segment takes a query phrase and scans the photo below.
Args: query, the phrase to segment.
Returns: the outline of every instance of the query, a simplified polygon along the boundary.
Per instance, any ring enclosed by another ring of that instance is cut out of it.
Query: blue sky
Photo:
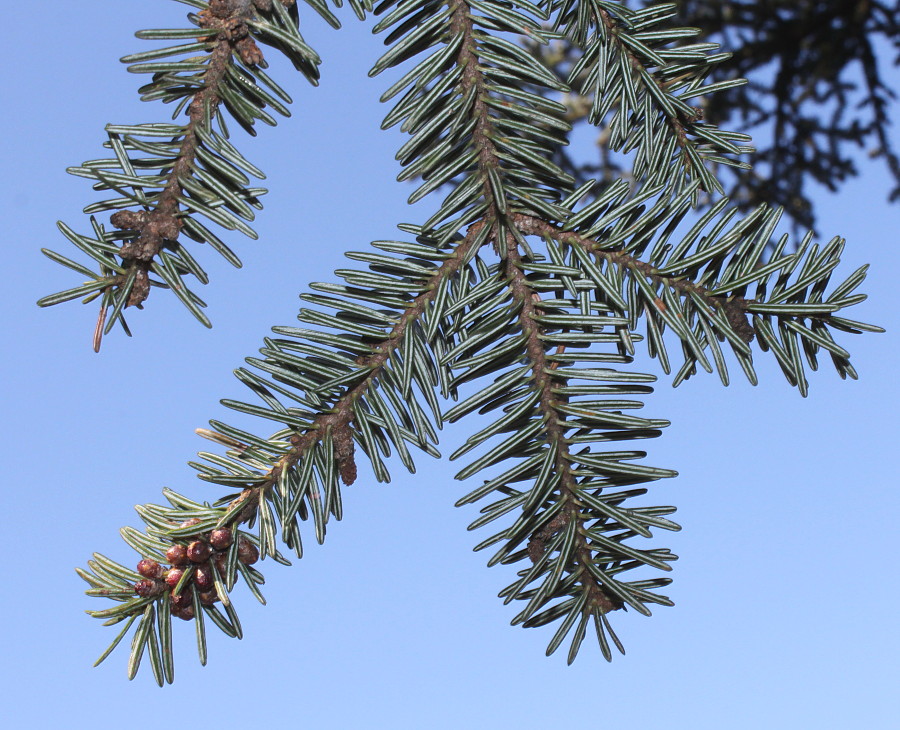
[[[99,156],[105,122],[164,121],[166,109],[137,100],[138,82],[115,59],[143,48],[135,29],[181,25],[186,9],[172,2],[58,4],[41,16],[19,3],[6,8],[8,69],[3,91],[4,218],[11,264],[0,292],[6,343],[2,384],[6,568],[0,612],[4,628],[0,683],[9,694],[0,715],[35,728],[105,726],[156,727],[160,723],[288,723],[319,728],[461,728],[663,725],[668,728],[888,727],[895,714],[900,640],[896,627],[897,581],[896,354],[899,208],[884,203],[888,182],[880,167],[863,162],[864,175],[835,194],[817,196],[820,231],[848,237],[843,274],[871,261],[867,301],[849,316],[886,326],[888,334],[841,338],[853,354],[861,381],[844,383],[829,369],[812,375],[810,398],[801,399],[766,357],[759,357],[760,387],[737,381],[724,390],[715,376],[699,377],[674,390],[663,377],[644,412],[674,422],[649,448],[649,463],[679,470],[680,477],[653,485],[654,503],[677,504],[682,533],[656,538],[680,555],[668,593],[677,604],[646,619],[633,613],[612,618],[628,653],[608,665],[587,641],[576,664],[567,668],[564,653],[544,658],[549,632],[508,626],[514,611],[495,597],[507,577],[470,549],[480,538],[465,531],[476,510],[451,506],[469,487],[453,480],[454,466],[420,457],[415,477],[395,465],[393,483],[380,486],[365,474],[345,494],[345,519],[291,568],[267,567],[266,608],[242,591],[236,596],[246,638],[239,642],[211,633],[209,666],[199,668],[190,625],[176,626],[176,685],[160,691],[146,672],[129,684],[121,648],[97,670],[90,666],[113,635],[82,612],[92,606],[73,570],[97,550],[128,563],[137,559],[117,536],[119,526],[139,523],[132,505],[159,500],[163,485],[210,501],[219,495],[184,464],[202,445],[192,430],[228,415],[218,399],[244,395],[230,371],[255,352],[271,325],[293,323],[300,291],[343,264],[342,251],[394,236],[396,222],[421,220],[432,202],[408,209],[409,188],[394,181],[399,133],[378,130],[386,108],[376,102],[387,82],[366,75],[382,44],[345,9],[340,32],[310,16],[303,34],[325,59],[320,89],[276,66],[276,74],[294,96],[293,116],[240,148],[269,175],[257,242],[230,237],[245,266],[237,272],[208,251],[197,254],[213,280],[202,292],[215,328],[205,331],[172,297],[156,296],[129,318],[135,338],[111,335],[98,356],[90,350],[95,308],[71,304],[40,311],[34,301],[74,283],[68,273],[39,254],[41,246],[72,253],[54,226],[57,218],[84,230],[83,206],[96,199],[85,182],[64,174],[65,167]],[[463,441],[464,430],[445,428],[444,454]]]

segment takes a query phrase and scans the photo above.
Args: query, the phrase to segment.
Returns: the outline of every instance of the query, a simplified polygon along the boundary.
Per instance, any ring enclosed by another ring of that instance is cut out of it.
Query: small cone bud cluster
[[[176,543],[167,549],[166,558],[171,567],[167,568],[155,560],[143,559],[137,564],[137,572],[144,578],[133,585],[135,593],[142,597],[156,596],[169,591],[172,615],[187,620],[194,618],[193,590],[196,589],[201,605],[211,605],[219,600],[215,587],[214,565],[220,576],[226,574],[227,552],[234,540],[233,531],[228,527],[215,529],[208,533],[190,537],[186,544]],[[245,538],[240,536],[237,548],[238,560],[247,566],[259,560],[258,548]],[[200,523],[200,519],[192,518],[180,524],[179,528],[189,527]],[[187,579],[183,580],[187,571],[192,571]],[[181,591],[175,592],[181,582]]]

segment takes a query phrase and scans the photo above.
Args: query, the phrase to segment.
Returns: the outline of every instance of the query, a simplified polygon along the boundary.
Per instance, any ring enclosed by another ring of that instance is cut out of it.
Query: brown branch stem
[[[253,515],[261,497],[276,484],[284,470],[294,467],[308,450],[330,431],[335,437],[335,454],[342,477],[355,476],[355,465],[351,470],[352,442],[347,443],[348,430],[353,418],[353,404],[363,395],[376,379],[393,352],[400,345],[408,326],[423,314],[428,303],[437,295],[441,281],[455,274],[461,267],[471,249],[475,245],[485,222],[478,222],[469,227],[464,239],[433,274],[426,289],[412,300],[385,338],[372,348],[373,352],[365,361],[368,371],[366,377],[342,395],[330,410],[319,414],[307,430],[290,437],[291,449],[280,458],[266,475],[262,483],[247,488],[226,508],[230,510],[240,503],[246,503],[246,507],[237,515],[236,524],[249,520]]]
[[[167,182],[150,210],[120,210],[110,215],[110,222],[115,228],[138,234],[121,245],[118,253],[126,271],[112,279],[109,288],[121,286],[133,270],[136,274],[126,305],[140,307],[148,297],[151,287],[149,275],[153,261],[164,246],[177,240],[181,227],[179,212],[184,190],[181,180],[191,176],[200,143],[197,128],[210,120],[221,102],[220,87],[235,53],[248,65],[260,64],[264,57],[251,36],[245,21],[254,13],[254,4],[248,1],[211,0],[208,8],[199,13],[200,27],[215,31],[215,45],[210,53],[207,68],[203,75],[203,83],[187,107],[188,120],[173,164],[168,174]],[[99,352],[105,308],[101,312],[94,338],[94,349]]]
[[[600,19],[614,41],[618,49],[628,60],[632,68],[643,76],[649,77],[663,95],[667,93],[665,85],[658,81],[637,56],[632,49],[619,38],[619,29],[616,22],[608,11],[604,9],[598,9]],[[698,108],[693,118],[686,118],[686,115],[672,115],[664,109],[661,109],[668,125],[675,136],[678,146],[684,151],[690,144],[688,137],[688,125],[702,117],[703,111]],[[689,172],[693,169],[694,164],[689,156],[685,154],[683,158],[685,168]]]
[[[620,250],[605,250],[599,242],[571,231],[565,231],[545,220],[524,214],[512,214],[512,219],[518,230],[525,234],[545,236],[570,246],[577,246],[599,258],[633,272],[657,283],[670,287],[680,294],[685,296],[696,295],[703,299],[711,309],[720,310],[740,337],[749,344],[756,334],[748,321],[747,306],[758,302],[739,296],[712,295],[709,289],[686,278],[668,277],[661,274],[650,264]],[[656,306],[663,306],[660,301]]]
[[[534,384],[539,393],[538,407],[543,415],[545,439],[555,453],[554,469],[559,477],[559,499],[564,504],[560,513],[541,529],[533,534],[528,544],[528,555],[535,563],[543,554],[550,538],[572,522],[582,520],[579,505],[577,484],[569,463],[569,447],[564,426],[565,416],[556,406],[563,400],[553,391],[557,385],[549,373],[553,370],[540,335],[541,328],[535,319],[540,315],[533,292],[521,267],[522,261],[514,236],[508,235],[504,270],[513,298],[519,306],[519,323],[526,340],[526,354],[531,365]],[[585,611],[590,612],[594,607],[603,613],[621,608],[623,602],[610,594],[592,575],[585,566],[593,557],[586,537],[576,523],[574,556],[576,565],[572,570],[579,573],[581,582],[588,594]]]
[[[488,204],[484,219],[492,228],[491,238],[494,240],[495,250],[500,250],[499,232],[497,223],[500,217],[500,208],[489,180],[488,170],[499,171],[502,166],[491,137],[494,131],[486,100],[487,92],[485,88],[484,73],[480,70],[470,5],[464,0],[449,0],[453,10],[450,20],[450,30],[454,35],[461,33],[464,37],[455,63],[463,69],[459,85],[459,93],[463,99],[475,88],[472,115],[476,120],[472,135],[472,144],[478,152],[478,171],[482,179],[482,193]]]

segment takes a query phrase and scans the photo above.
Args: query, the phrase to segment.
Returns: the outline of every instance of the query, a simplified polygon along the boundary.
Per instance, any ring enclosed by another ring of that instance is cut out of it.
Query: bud
[[[192,604],[182,608],[173,608],[171,612],[173,616],[181,619],[186,621],[190,620],[194,618],[194,609]]]
[[[213,530],[210,534],[209,541],[212,547],[218,550],[223,550],[230,546],[232,542],[232,531],[228,528],[221,528]]]
[[[238,559],[245,565],[253,565],[259,558],[259,551],[255,545],[243,536],[238,543]]]
[[[158,579],[162,577],[164,570],[160,564],[154,560],[146,559],[142,559],[137,565],[137,572],[144,577],[150,579]]]
[[[201,520],[198,518],[190,518],[185,520],[179,524],[174,528],[180,530],[186,528],[192,527],[196,525],[200,524]],[[193,535],[200,535],[196,531]]]
[[[185,565],[188,563],[187,550],[185,546],[180,544],[173,544],[166,552],[166,557],[172,566],[178,566]]]
[[[215,566],[220,576],[225,577],[227,570],[227,554],[221,553],[215,556],[214,560]]]
[[[208,606],[212,605],[219,600],[217,593],[214,591],[209,591],[198,594],[199,599],[202,604]]]
[[[205,542],[201,540],[195,540],[188,545],[187,550],[187,556],[191,562],[198,563],[202,563],[207,561],[211,554],[210,546]]]
[[[193,602],[190,589],[186,589],[177,595],[173,593],[170,594],[170,599],[173,610],[180,609],[193,605]]]
[[[165,574],[165,582],[169,588],[173,589],[177,586],[185,571],[180,568],[170,568]]]
[[[166,585],[161,581],[149,579],[143,579],[134,584],[135,593],[139,596],[144,597],[148,597],[156,595],[162,592]]]
[[[256,546],[245,538],[241,537],[238,544],[238,557],[240,561],[246,565],[251,565],[258,561],[259,557],[259,552]]]
[[[201,565],[196,568],[193,577],[194,582],[198,589],[205,591],[209,589],[214,585],[214,581],[211,567],[207,565]]]

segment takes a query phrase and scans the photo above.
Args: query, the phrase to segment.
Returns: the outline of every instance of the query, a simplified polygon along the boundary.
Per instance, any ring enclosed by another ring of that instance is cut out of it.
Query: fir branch
[[[623,250],[610,250],[598,241],[564,229],[535,217],[522,214],[514,214],[513,219],[518,229],[524,234],[545,236],[566,244],[579,247],[598,258],[640,275],[660,285],[670,286],[680,294],[688,297],[694,295],[700,298],[711,308],[722,312],[742,340],[748,343],[752,342],[755,333],[747,318],[748,305],[759,303],[754,300],[737,295],[728,296],[712,294],[710,289],[686,278],[674,278],[663,275],[651,264],[627,253]],[[655,300],[656,307],[664,310],[666,305],[660,300]]]
[[[241,262],[219,238],[193,217],[198,213],[225,228],[257,236],[243,220],[252,220],[263,189],[249,187],[245,171],[260,178],[264,176],[230,144],[221,109],[226,107],[241,126],[254,135],[253,123],[258,119],[270,124],[276,123],[263,109],[268,106],[287,116],[290,97],[264,74],[266,63],[257,41],[277,47],[315,84],[319,58],[296,32],[295,0],[212,0],[208,2],[191,3],[201,11],[189,17],[195,28],[138,32],[138,37],[149,39],[193,39],[192,43],[133,54],[122,59],[133,73],[153,73],[153,81],[141,89],[144,100],[179,101],[173,119],[184,109],[187,118],[183,124],[108,125],[106,146],[114,150],[114,159],[95,160],[69,169],[72,174],[96,180],[95,190],[116,190],[122,197],[86,206],[88,214],[113,209],[110,233],[92,217],[94,238],[77,234],[62,223],[57,224],[68,239],[101,266],[97,273],[45,248],[44,253],[57,262],[90,278],[85,284],[38,300],[43,307],[87,295],[86,301],[102,298],[93,339],[94,351],[99,351],[103,335],[118,321],[128,334],[122,311],[129,307],[142,308],[153,286],[171,289],[202,324],[212,326],[202,310],[205,305],[182,281],[189,273],[205,284],[209,279],[178,238],[183,233],[195,241],[209,243],[236,267]],[[202,55],[176,61],[166,58],[200,51]],[[158,175],[140,174],[155,169]],[[139,210],[126,209],[138,204]]]
[[[450,32],[463,36],[456,62],[462,71],[458,87],[461,98],[473,98],[470,116],[475,122],[471,135],[471,143],[477,151],[477,167],[481,181],[481,190],[483,198],[487,203],[484,219],[492,221],[491,237],[499,251],[498,241],[502,231],[496,225],[505,211],[506,203],[502,184],[494,188],[491,184],[491,175],[502,174],[502,167],[492,137],[496,132],[490,119],[484,75],[479,68],[478,50],[475,41],[471,6],[464,0],[450,0],[451,9]]]
[[[110,287],[115,291],[133,271],[137,272],[126,302],[125,307],[142,305],[149,295],[150,287],[149,271],[151,263],[161,250],[166,239],[173,241],[177,239],[181,224],[179,220],[180,201],[184,193],[182,178],[191,176],[200,141],[196,127],[208,123],[222,101],[220,88],[233,54],[238,53],[247,65],[258,65],[264,58],[248,32],[244,20],[250,13],[250,2],[232,3],[225,0],[213,0],[208,9],[201,11],[199,27],[216,32],[200,41],[211,40],[214,44],[207,67],[202,76],[202,85],[187,106],[188,119],[175,155],[176,160],[168,176],[166,184],[151,210],[136,212],[123,210],[113,214],[109,220],[114,227],[137,236],[121,246],[119,253],[125,273]],[[99,337],[94,343],[94,351],[99,351],[100,344]]]
[[[571,179],[551,161],[555,137],[543,131],[549,125],[557,134],[570,128],[562,118],[564,107],[541,97],[539,92],[567,87],[496,31],[523,33],[542,40],[539,27],[531,18],[493,0],[472,4],[462,0],[451,0],[447,6],[431,0],[418,0],[408,3],[385,2],[376,12],[389,12],[375,27],[376,33],[398,24],[385,43],[397,42],[375,65],[369,75],[375,75],[437,45],[444,46],[407,73],[382,96],[383,102],[408,89],[384,120],[384,128],[400,123],[413,136],[397,155],[406,169],[397,179],[418,175],[425,181],[410,197],[411,203],[448,182],[453,188],[438,211],[424,225],[425,229],[439,227],[449,235],[481,219],[490,220],[492,241],[502,255],[506,229],[505,216],[512,210],[560,215],[556,204],[571,185]],[[434,14],[429,22],[410,28],[409,18],[427,10]]]
[[[595,610],[605,613],[621,608],[624,604],[621,599],[611,595],[586,567],[593,557],[580,523],[582,519],[577,487],[570,465],[570,456],[564,425],[566,418],[557,408],[559,396],[554,393],[554,387],[565,387],[567,380],[563,379],[558,383],[553,382],[549,372],[557,366],[546,359],[545,346],[540,337],[539,314],[535,306],[535,298],[540,298],[528,284],[524,271],[518,245],[513,236],[508,235],[504,274],[518,308],[519,325],[525,337],[525,348],[532,372],[534,387],[539,393],[539,410],[543,419],[543,437],[555,455],[553,469],[559,477],[558,483],[560,510],[554,518],[532,534],[528,544],[528,555],[535,564],[545,554],[547,542],[571,523],[576,523],[573,554],[575,564],[568,568],[577,575],[586,592],[587,598],[583,610],[588,616]]]
[[[287,470],[295,468],[302,457],[328,433],[334,434],[334,456],[344,483],[350,485],[355,481],[356,469],[349,429],[354,420],[354,405],[376,382],[385,365],[401,344],[407,328],[420,319],[428,306],[437,296],[442,282],[456,274],[472,254],[472,249],[480,245],[479,236],[482,226],[475,223],[469,230],[465,238],[433,274],[423,292],[414,298],[402,313],[383,341],[372,346],[372,353],[359,360],[365,367],[363,376],[356,385],[349,389],[329,408],[319,413],[305,430],[289,437],[290,449],[274,463],[260,483],[244,490],[227,508],[229,514],[241,507],[233,524],[245,522],[252,518],[261,500],[279,481]]]
[[[504,470],[456,502],[460,506],[499,492],[500,500],[483,508],[470,530],[516,511],[514,524],[478,544],[476,551],[499,542],[504,543],[488,565],[531,559],[531,567],[520,570],[518,579],[500,593],[507,602],[518,599],[528,602],[512,623],[534,628],[562,618],[547,651],[552,654],[577,622],[568,660],[574,660],[590,619],[594,620],[604,657],[611,659],[606,635],[621,647],[605,615],[626,603],[647,616],[646,602],[670,606],[670,600],[645,589],[668,584],[668,578],[622,583],[615,575],[643,565],[668,570],[666,562],[675,559],[667,550],[638,550],[623,542],[634,535],[650,537],[649,524],[639,509],[618,507],[621,502],[646,490],[613,491],[617,488],[672,476],[675,472],[629,463],[646,455],[636,451],[591,453],[590,443],[655,437],[668,422],[625,415],[620,409],[640,407],[639,401],[580,399],[585,396],[650,392],[642,383],[654,380],[652,376],[588,367],[571,367],[578,362],[630,362],[616,329],[626,320],[608,314],[606,302],[591,295],[595,285],[569,264],[543,263],[543,257],[521,255],[515,235],[509,234],[507,255],[500,265],[482,269],[482,279],[465,300],[470,324],[446,358],[460,383],[493,375],[495,381],[446,412],[445,419],[453,422],[471,413],[502,410],[502,416],[466,441],[450,458],[455,459],[495,437],[505,436],[457,474],[459,480],[501,463]],[[591,348],[592,343],[616,343],[618,352],[603,352]],[[677,530],[675,523],[655,521],[653,526]],[[674,508],[651,508],[652,515],[667,514]]]
[[[844,319],[836,313],[863,300],[865,296],[849,294],[864,281],[866,267],[855,271],[827,297],[825,293],[845,242],[837,237],[821,248],[811,245],[812,233],[807,235],[796,252],[784,253],[787,237],[783,236],[777,246],[769,249],[770,237],[782,213],[762,206],[723,234],[722,229],[736,211],[727,209],[725,198],[697,222],[674,251],[664,245],[673,227],[670,223],[651,253],[651,262],[640,259],[664,217],[679,219],[677,200],[674,209],[658,204],[645,213],[637,209],[631,218],[618,216],[590,229],[600,231],[588,236],[526,214],[515,214],[510,218],[522,234],[538,235],[578,249],[627,273],[627,277],[615,279],[595,269],[588,275],[620,303],[612,309],[629,316],[634,328],[642,313],[647,317],[650,354],[658,357],[667,373],[669,364],[661,334],[667,327],[682,340],[685,360],[675,379],[676,385],[694,373],[698,363],[708,371],[713,369],[704,352],[710,349],[724,384],[728,384],[727,370],[715,339],[727,340],[750,382],[756,383],[749,345],[759,333],[761,350],[773,352],[789,382],[807,395],[807,383],[801,359],[788,353],[803,351],[811,369],[816,370],[818,350],[826,349],[841,377],[857,377],[846,350],[836,344],[829,330],[882,332],[880,327]],[[700,241],[695,252],[689,255],[702,227],[718,220],[711,234]],[[756,297],[746,296],[750,283],[756,284]],[[588,265],[577,257],[572,263],[579,268]],[[658,253],[668,250],[668,262]],[[776,339],[771,320],[781,337]]]
[[[675,15],[674,4],[652,5],[634,11],[622,3],[597,0],[562,0],[544,3],[558,10],[554,27],[564,29],[564,37],[582,52],[569,70],[568,79],[592,105],[587,120],[594,125],[605,124],[604,137],[611,150],[637,150],[632,173],[636,180],[645,179],[648,185],[667,183],[676,196],[684,187],[697,183],[700,191],[722,193],[718,179],[705,167],[705,161],[740,168],[748,167],[736,158],[753,150],[746,135],[725,131],[703,121],[703,108],[687,104],[690,99],[723,91],[746,82],[739,78],[702,86],[715,65],[730,57],[728,53],[710,54],[715,44],[677,45],[684,39],[697,35],[697,29],[667,27],[664,23]],[[532,47],[537,56],[547,55],[542,49]]]
[[[620,32],[620,25],[607,9],[600,6],[594,8],[598,16],[598,20],[602,22],[618,52],[624,56],[640,78],[650,79],[650,83],[654,84],[657,90],[654,96],[662,96],[668,92],[665,85],[651,74],[650,70],[629,44],[625,42]],[[681,109],[661,105],[661,111],[667,124],[673,133],[678,147],[685,151],[689,143],[688,139],[689,129],[692,123],[702,119],[702,109],[698,108],[689,113]],[[694,163],[690,155],[686,154],[682,157],[684,161],[685,171],[688,176],[695,176]]]
[[[342,516],[340,486],[355,482],[357,448],[367,456],[377,481],[391,480],[382,458],[395,454],[410,473],[415,469],[407,443],[437,457],[435,425],[479,413],[500,412],[450,456],[451,460],[490,444],[455,476],[461,480],[495,467],[499,470],[458,501],[461,506],[494,495],[470,530],[512,514],[514,522],[476,545],[476,551],[502,542],[488,564],[526,563],[500,597],[527,602],[512,622],[530,628],[558,622],[548,653],[572,635],[568,661],[573,661],[593,620],[602,654],[611,659],[610,641],[623,650],[606,615],[627,605],[648,616],[648,604],[672,605],[653,590],[669,583],[668,577],[623,581],[622,575],[641,567],[667,571],[675,557],[667,548],[639,549],[628,541],[679,527],[666,518],[675,508],[624,506],[649,482],[675,476],[675,472],[642,464],[643,450],[602,450],[595,445],[657,437],[668,422],[634,415],[655,376],[605,367],[632,362],[639,321],[646,320],[648,348],[669,373],[664,332],[674,332],[686,357],[674,383],[714,364],[728,384],[720,343],[726,341],[753,381],[751,340],[773,353],[788,379],[806,393],[802,354],[814,369],[820,349],[829,352],[839,373],[855,377],[847,352],[832,339],[831,331],[878,330],[835,315],[865,297],[854,292],[866,276],[864,266],[826,295],[844,244],[838,237],[819,247],[807,235],[796,252],[785,254],[786,237],[771,245],[780,212],[762,207],[739,219],[722,199],[675,239],[701,188],[714,189],[700,158],[714,148],[734,153],[733,135],[698,126],[683,99],[700,94],[711,62],[704,47],[662,48],[687,32],[649,29],[670,11],[650,8],[633,13],[605,0],[551,2],[556,24],[586,44],[591,29],[597,83],[607,56],[623,59],[616,82],[599,84],[597,120],[619,103],[612,127],[624,149],[636,147],[649,183],[636,191],[621,180],[600,190],[579,187],[552,161],[568,130],[564,107],[545,97],[569,87],[503,35],[523,32],[541,43],[540,10],[524,0],[387,0],[374,12],[385,15],[374,30],[392,29],[371,75],[429,52],[384,93],[383,101],[404,93],[385,118],[384,127],[399,124],[411,136],[398,152],[402,178],[421,177],[412,202],[448,183],[454,187],[424,226],[402,226],[416,241],[375,241],[376,250],[346,254],[369,268],[337,270],[344,284],[314,283],[297,320],[314,328],[280,327],[236,375],[261,402],[221,401],[233,410],[281,425],[268,439],[215,420],[197,433],[227,449],[224,454],[201,452],[194,466],[202,479],[231,491],[210,506],[165,489],[169,506],[139,505],[145,531],[123,527],[123,540],[143,557],[135,572],[97,553],[80,574],[91,594],[118,604],[91,614],[110,623],[126,622],[101,661],[136,623],[129,660],[130,678],[147,655],[157,683],[172,682],[171,617],[195,621],[201,662],[205,662],[207,619],[232,638],[243,635],[230,595],[240,579],[262,603],[263,576],[253,565],[263,557],[284,563],[276,537],[302,558],[300,521],[311,520],[320,543],[329,518]],[[227,106],[244,125],[265,118],[259,104],[278,105],[231,62],[246,31],[289,53],[300,67],[315,56],[293,29],[296,15],[279,1],[249,0],[215,0],[194,23],[221,37],[221,74],[175,87],[160,78],[147,94],[187,100],[189,124],[172,136],[171,126],[141,126],[144,136],[174,137],[168,146],[128,136],[135,130],[116,127],[109,141],[124,172],[109,174],[104,160],[80,170],[111,189],[149,179],[163,189],[151,211],[116,213],[131,231],[127,256],[99,226],[95,242],[63,232],[110,273],[126,277],[114,303],[104,278],[53,297],[51,303],[82,294],[102,296],[113,313],[100,332],[118,319],[137,281],[141,256],[163,258],[164,269],[150,267],[171,286],[195,264],[182,250],[177,265],[162,257],[170,235],[151,214],[188,226],[192,218],[178,214],[181,203],[221,222],[223,208],[246,214],[250,195],[198,173],[200,160],[234,181],[243,158],[209,127],[214,107]],[[173,156],[165,175],[138,177],[129,170],[128,148]],[[454,399],[471,384],[478,388],[443,413],[435,393]],[[215,205],[200,203],[202,185],[217,195]],[[350,0],[360,18],[371,8],[365,0]],[[86,269],[54,253],[50,257],[84,274]],[[482,258],[489,242],[500,259],[494,264]],[[190,292],[180,292],[192,311],[200,305]],[[203,159],[210,143],[222,160]],[[642,80],[640,104],[632,72]]]
[[[236,410],[285,422],[288,428],[265,440],[213,420],[210,429],[198,429],[198,434],[229,449],[224,456],[200,452],[206,463],[193,463],[204,480],[242,489],[238,495],[223,498],[213,505],[200,504],[167,489],[165,494],[172,506],[142,505],[137,510],[147,526],[145,534],[131,528],[122,529],[123,539],[143,557],[135,572],[97,555],[81,575],[91,586],[90,595],[114,599],[119,605],[90,614],[116,622],[147,615],[151,605],[161,618],[158,630],[142,621],[132,643],[129,676],[135,675],[142,653],[149,652],[154,665],[153,644],[169,633],[171,616],[196,622],[201,659],[205,661],[205,615],[230,637],[242,634],[230,595],[240,577],[261,602],[265,602],[259,590],[264,578],[251,566],[266,556],[288,563],[276,548],[276,529],[279,523],[284,541],[302,557],[302,545],[296,519],[313,518],[317,539],[322,542],[328,514],[341,515],[336,479],[350,485],[356,479],[355,440],[369,457],[380,480],[389,480],[378,455],[382,429],[403,456],[402,440],[410,440],[437,456],[424,440],[431,433],[412,394],[412,379],[424,390],[432,385],[420,371],[412,341],[430,329],[436,337],[446,337],[438,323],[444,316],[437,300],[468,263],[475,250],[484,243],[483,225],[475,224],[447,253],[427,243],[409,244],[383,242],[379,245],[444,259],[429,269],[409,259],[356,255],[371,260],[370,269],[415,271],[403,286],[420,292],[403,302],[380,337],[362,335],[357,340],[332,338],[332,344],[359,352],[351,367],[325,368],[329,352],[321,347],[317,356],[295,362],[291,371],[273,341],[266,361],[247,358],[251,365],[275,372],[274,382],[249,378],[249,371],[237,371],[238,377],[266,402],[268,409],[235,402],[225,403]],[[398,416],[412,415],[413,434],[392,423],[397,416],[379,409],[378,389],[390,398]],[[317,404],[316,412],[285,408],[271,393],[279,390],[303,405]],[[171,656],[160,659],[157,681],[171,681]],[[341,312],[361,316],[377,310],[343,304]],[[363,298],[381,299],[380,293],[353,287],[350,291]],[[322,344],[330,340],[325,332],[302,331]],[[278,387],[278,382],[307,389],[305,396]],[[299,329],[275,328],[279,332],[301,337]],[[239,528],[246,523],[259,529],[255,536]],[[338,352],[331,351],[331,363],[347,360]],[[307,294],[309,300],[328,304],[328,298]],[[346,272],[348,283],[360,277],[360,272]],[[390,394],[396,389],[402,391],[403,402]],[[345,328],[353,333],[353,322],[347,319]],[[311,309],[300,319],[313,320]],[[214,606],[221,601],[227,616]],[[325,490],[321,495],[315,475]]]

